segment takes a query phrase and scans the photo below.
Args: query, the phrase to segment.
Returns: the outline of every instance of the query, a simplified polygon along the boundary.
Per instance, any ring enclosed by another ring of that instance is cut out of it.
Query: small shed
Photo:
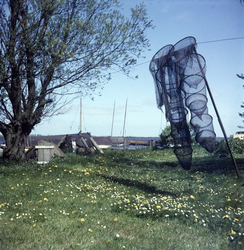
[[[30,148],[26,154],[26,158],[37,158],[37,163],[40,164],[44,164],[49,163],[51,159],[55,156],[62,157],[66,156],[65,155],[59,147],[55,144],[51,142],[46,142],[48,141],[40,140],[42,141],[38,141],[37,145],[34,147]]]

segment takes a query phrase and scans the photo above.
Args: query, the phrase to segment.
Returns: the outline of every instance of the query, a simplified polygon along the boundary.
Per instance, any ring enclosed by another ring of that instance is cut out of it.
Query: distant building
[[[236,133],[233,137],[233,139],[238,138],[242,140],[244,140],[244,131],[238,131],[240,132],[236,132]]]

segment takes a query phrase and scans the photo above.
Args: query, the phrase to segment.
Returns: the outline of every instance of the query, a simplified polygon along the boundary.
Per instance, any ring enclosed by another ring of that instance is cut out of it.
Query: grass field
[[[67,154],[66,159],[56,159],[49,165],[38,165],[34,162],[24,162],[20,163],[0,162],[0,249],[100,249],[163,249],[182,249],[207,250],[244,249],[244,155],[237,155],[236,159],[242,178],[237,179],[230,159],[218,159],[199,148],[194,149],[192,169],[187,172],[181,168],[171,150],[155,151],[146,149],[132,151],[106,150],[105,154],[79,155]]]

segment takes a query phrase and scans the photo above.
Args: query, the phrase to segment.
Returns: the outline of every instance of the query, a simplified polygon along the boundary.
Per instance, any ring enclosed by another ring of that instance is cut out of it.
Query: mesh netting
[[[197,54],[195,47],[196,45],[196,41],[194,37],[186,37],[174,45],[168,45],[159,50],[154,56],[150,63],[150,71],[154,79],[156,90],[156,94],[157,104],[160,109],[165,105],[166,119],[171,123],[171,135],[174,141],[174,152],[183,168],[189,170],[191,166],[192,155],[191,138],[187,117],[188,111],[190,111],[190,123],[194,130],[196,141],[203,147],[210,152],[213,152],[215,144],[215,134],[212,121],[212,117],[208,114],[206,91],[206,82],[205,73],[206,65],[205,60],[201,55]]]

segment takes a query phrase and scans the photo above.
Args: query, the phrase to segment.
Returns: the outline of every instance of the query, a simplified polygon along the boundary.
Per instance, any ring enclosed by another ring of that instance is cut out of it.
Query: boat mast
[[[114,105],[113,112],[112,121],[111,132],[111,136],[112,138],[113,130],[114,119],[115,111],[115,107],[116,101],[114,101]]]
[[[81,134],[82,131],[82,100],[80,97],[80,125],[79,130]]]
[[[123,133],[123,142],[125,148],[125,127],[126,121],[127,109],[128,97],[126,100],[125,111],[124,118]]]

